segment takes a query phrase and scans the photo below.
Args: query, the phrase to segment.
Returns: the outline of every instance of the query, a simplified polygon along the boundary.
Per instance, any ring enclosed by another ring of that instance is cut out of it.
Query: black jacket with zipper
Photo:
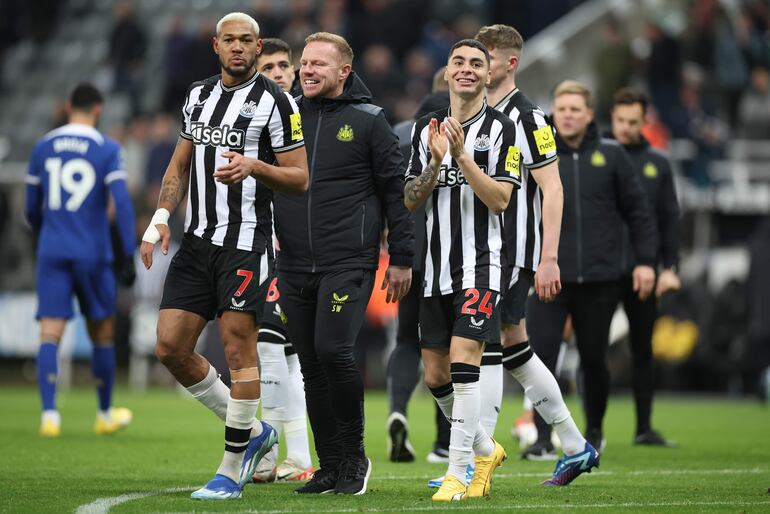
[[[620,279],[625,273],[621,257],[623,249],[623,231],[626,223],[629,227],[637,264],[655,265],[657,253],[657,233],[646,196],[627,154],[616,141],[600,138],[595,124],[591,123],[583,140],[577,149],[571,148],[556,134],[560,176],[564,191],[564,202],[558,260],[561,271],[561,281],[567,283],[579,283]]]
[[[665,268],[673,268],[679,265],[679,208],[676,195],[672,171],[667,156],[651,146],[643,136],[637,144],[623,145],[632,162],[634,171],[637,175],[647,196],[658,231],[659,241],[657,256],[657,262]],[[624,263],[627,270],[631,270],[635,262],[633,249],[630,245],[630,239],[626,237],[625,244],[627,249]]]
[[[371,93],[355,74],[350,73],[341,96],[329,99],[297,97],[309,164],[309,191],[298,197],[278,193],[273,196],[276,233],[281,248],[276,267],[281,271],[320,272],[342,269],[376,269],[378,265],[382,216],[386,217],[388,225],[388,248],[391,265],[411,267],[414,252],[413,221],[403,202],[403,161],[396,137],[388,123],[381,108],[371,104]]]

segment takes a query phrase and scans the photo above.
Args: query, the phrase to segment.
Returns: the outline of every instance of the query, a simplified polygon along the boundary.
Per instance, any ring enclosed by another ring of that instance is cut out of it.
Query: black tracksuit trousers
[[[637,420],[636,433],[638,435],[651,429],[650,421],[654,386],[654,375],[652,349],[652,337],[654,324],[657,316],[657,303],[654,293],[644,301],[639,299],[637,293],[633,291],[632,277],[622,278],[622,302],[629,321],[629,335],[632,358],[632,381]]]
[[[608,399],[610,382],[606,359],[611,321],[620,296],[620,283],[616,281],[599,281],[583,283],[564,283],[561,292],[552,303],[541,302],[534,294],[527,299],[526,318],[530,347],[554,374],[567,315],[571,315],[584,378],[585,394],[584,402],[588,429],[601,429]],[[550,441],[551,428],[535,411],[535,419],[539,441]]]
[[[281,306],[286,316],[287,330],[298,355],[305,386],[307,410],[313,433],[316,450],[321,468],[334,470],[347,458],[364,456],[364,400],[362,379],[354,358],[354,345],[364,319],[364,314],[373,288],[374,270],[350,269],[315,273],[278,271],[278,286],[281,293]]]

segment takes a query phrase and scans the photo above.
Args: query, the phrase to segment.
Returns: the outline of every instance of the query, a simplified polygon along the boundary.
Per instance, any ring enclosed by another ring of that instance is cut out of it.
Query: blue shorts
[[[36,318],[58,318],[71,319],[74,315],[72,297],[77,297],[81,313],[88,319],[99,320],[113,316],[116,310],[116,282],[111,263],[74,260],[45,257],[37,257],[37,285],[38,307]]]

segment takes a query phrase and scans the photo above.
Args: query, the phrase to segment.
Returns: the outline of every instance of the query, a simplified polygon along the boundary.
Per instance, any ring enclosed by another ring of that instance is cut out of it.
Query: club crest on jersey
[[[193,122],[191,125],[191,133],[194,143],[209,146],[214,146],[229,147],[233,149],[241,149],[244,147],[245,131],[233,128],[229,125],[225,125],[214,127],[207,126],[202,122]]]
[[[351,142],[354,138],[354,134],[353,130],[351,126],[346,124],[340,128],[336,136],[339,141],[346,142]]]
[[[488,151],[490,147],[490,139],[488,134],[482,134],[475,139],[474,146],[474,150],[479,152]]]
[[[248,102],[244,103],[239,112],[240,116],[251,119],[255,116],[257,108],[257,104],[253,100]]]

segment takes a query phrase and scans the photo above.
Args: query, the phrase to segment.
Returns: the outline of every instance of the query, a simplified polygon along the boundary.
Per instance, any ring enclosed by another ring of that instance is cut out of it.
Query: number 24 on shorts
[[[485,314],[487,319],[491,318],[493,311],[493,305],[489,302],[493,291],[486,291],[482,299],[478,289],[473,288],[465,290],[464,296],[468,298],[463,305],[461,311],[462,314],[476,315],[478,311]],[[477,308],[472,307],[478,303]]]

